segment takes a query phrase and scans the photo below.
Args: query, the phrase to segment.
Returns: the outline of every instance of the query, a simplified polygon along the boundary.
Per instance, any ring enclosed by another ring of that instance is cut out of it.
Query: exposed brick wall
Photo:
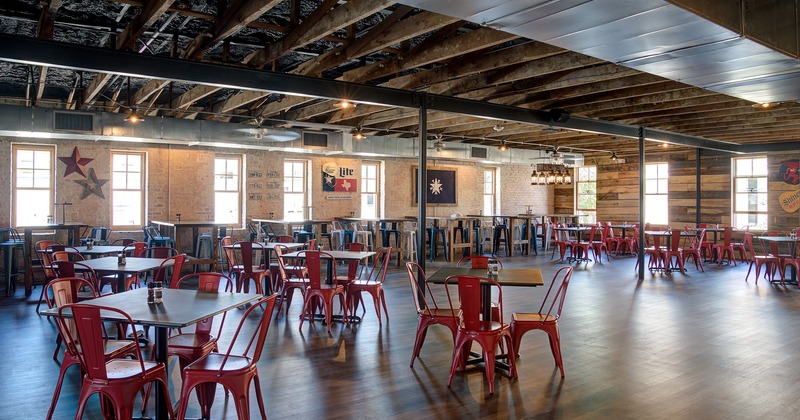
[[[529,205],[533,214],[543,214],[552,213],[554,188],[552,186],[532,185],[530,177],[532,167],[523,165],[507,165],[499,168],[499,177],[500,192],[499,196],[501,205],[498,211],[504,214],[515,214],[526,213]]]

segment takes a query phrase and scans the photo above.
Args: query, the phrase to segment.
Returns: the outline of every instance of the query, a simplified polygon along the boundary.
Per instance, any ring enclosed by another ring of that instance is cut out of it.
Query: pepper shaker
[[[147,285],[148,294],[147,292],[147,303],[150,304],[155,304],[155,286],[153,282],[152,282]]]
[[[161,282],[153,282],[154,286],[154,303],[157,304],[161,304],[163,300],[163,283]]]

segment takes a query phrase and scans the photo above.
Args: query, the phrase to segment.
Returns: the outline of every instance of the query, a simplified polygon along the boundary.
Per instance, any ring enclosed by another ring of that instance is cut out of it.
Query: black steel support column
[[[418,204],[417,227],[417,262],[423,271],[425,270],[426,216],[427,197],[426,193],[427,189],[427,170],[426,166],[427,154],[427,121],[428,97],[426,93],[422,92],[416,96],[419,102],[419,147],[417,185],[417,200]],[[419,283],[419,289],[423,294],[426,289],[422,276],[418,276]]]
[[[701,223],[701,164],[702,149],[697,148],[696,151],[696,227]]]
[[[639,214],[640,212],[639,221],[638,256],[637,256],[639,265],[638,274],[640,280],[644,278],[645,269],[644,260],[644,250],[645,202],[644,204],[645,196],[644,192],[645,184],[645,147],[644,128],[639,126]]]

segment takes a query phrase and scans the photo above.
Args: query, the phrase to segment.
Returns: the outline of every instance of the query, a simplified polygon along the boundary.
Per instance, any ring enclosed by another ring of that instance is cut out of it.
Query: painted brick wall
[[[530,166],[520,165],[507,165],[499,168],[500,201],[501,207],[498,211],[504,214],[518,214],[527,212],[529,205],[533,214],[547,214],[553,212],[553,199],[554,189],[552,186],[532,185],[530,178],[531,170]]]

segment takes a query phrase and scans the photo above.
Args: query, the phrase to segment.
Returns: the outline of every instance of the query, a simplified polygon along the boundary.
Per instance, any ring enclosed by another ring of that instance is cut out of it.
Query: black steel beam
[[[243,90],[249,90],[328,99],[346,99],[359,102],[404,108],[418,108],[419,104],[415,103],[415,92],[290,74],[272,72],[242,67],[139,54],[135,53],[0,34],[0,60],[22,63],[153,79],[161,79]],[[573,117],[562,123],[554,122],[548,112],[438,95],[428,95],[428,109],[497,120],[550,125],[567,129],[637,139],[639,127],[607,121]],[[653,129],[645,128],[644,139],[732,153],[760,153],[774,151],[796,151],[800,143],[754,144],[744,145]]]

